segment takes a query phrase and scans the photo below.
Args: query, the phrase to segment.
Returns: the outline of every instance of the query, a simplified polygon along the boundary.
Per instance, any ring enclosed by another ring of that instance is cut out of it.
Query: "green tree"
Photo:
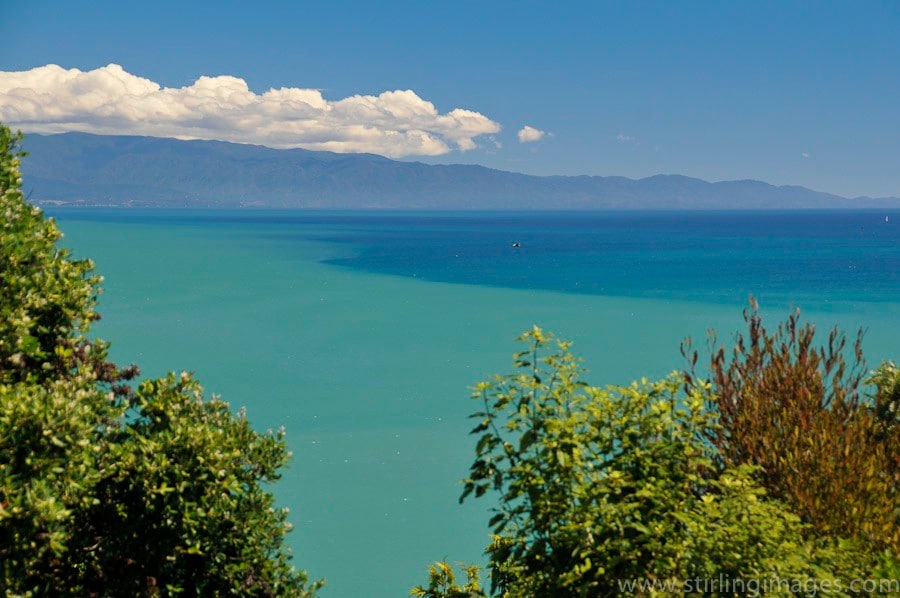
[[[472,432],[480,436],[473,465],[461,499],[496,495],[499,503],[490,522],[494,535],[488,550],[492,592],[512,596],[595,596],[627,593],[617,582],[635,579],[675,580],[681,592],[687,580],[725,575],[734,578],[778,577],[804,579],[813,571],[799,518],[778,502],[770,499],[755,480],[752,466],[717,469],[714,448],[704,440],[704,432],[716,427],[715,414],[707,410],[708,390],[698,385],[688,394],[679,393],[684,381],[678,374],[658,382],[641,381],[627,387],[594,388],[582,380],[583,370],[566,342],[557,342],[537,327],[520,338],[530,346],[515,356],[516,373],[477,385],[474,395],[483,408],[472,416],[480,421]]]
[[[197,382],[186,373],[143,382],[135,392],[131,386],[137,367],[119,368],[108,360],[108,344],[89,337],[89,325],[99,317],[95,308],[101,280],[89,260],[77,260],[57,244],[62,234],[54,223],[24,199],[19,168],[21,135],[0,126],[0,360],[0,586],[5,594],[132,595],[178,594],[311,595],[321,584],[309,582],[305,572],[294,570],[283,538],[289,530],[285,511],[276,508],[267,484],[276,480],[289,455],[281,432],[260,434],[251,428],[242,412],[236,417],[222,400],[204,398]]]

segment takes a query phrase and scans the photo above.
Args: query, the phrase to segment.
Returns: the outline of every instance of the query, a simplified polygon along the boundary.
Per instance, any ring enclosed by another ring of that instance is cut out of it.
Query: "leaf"
[[[536,433],[530,429],[525,431],[522,435],[520,439],[519,446],[519,452],[524,452],[535,442],[536,438]]]

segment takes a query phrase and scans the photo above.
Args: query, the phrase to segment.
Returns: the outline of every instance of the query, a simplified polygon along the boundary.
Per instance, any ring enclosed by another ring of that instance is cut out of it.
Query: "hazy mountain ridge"
[[[36,203],[55,201],[78,205],[190,207],[354,208],[467,209],[771,209],[900,207],[900,198],[846,198],[797,186],[775,186],[756,180],[710,182],[679,175],[657,175],[638,180],[615,176],[534,176],[471,165],[431,165],[415,162],[401,162],[370,154],[339,154],[298,149],[285,150],[215,141],[185,141],[161,138],[66,133],[58,135],[28,135],[24,145],[32,155],[22,164],[27,188]]]

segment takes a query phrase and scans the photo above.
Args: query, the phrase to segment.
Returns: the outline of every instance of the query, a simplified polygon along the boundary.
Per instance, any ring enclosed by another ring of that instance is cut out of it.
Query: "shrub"
[[[731,354],[718,344],[714,333],[710,336],[711,355],[710,364],[712,391],[708,407],[719,415],[719,424],[706,435],[718,450],[722,468],[747,464],[757,467],[760,481],[772,496],[783,500],[821,535],[856,536],[877,547],[900,549],[900,527],[897,520],[896,467],[898,439],[890,413],[896,414],[896,401],[891,402],[891,371],[887,365],[875,379],[880,389],[873,403],[860,394],[865,369],[861,348],[861,331],[852,347],[852,359],[845,360],[847,336],[837,329],[831,331],[824,346],[815,346],[815,326],[800,323],[798,310],[772,332],[765,329],[755,301],[744,315],[749,327],[748,336],[738,334]],[[692,371],[685,373],[689,392],[707,388],[696,371],[697,353],[687,341],[682,350],[690,361]]]
[[[537,328],[520,337],[530,347],[514,356],[518,372],[477,385],[474,395],[483,408],[473,415],[479,422],[472,432],[479,435],[475,458],[461,498],[496,496],[499,504],[489,524],[495,535],[487,550],[493,593],[512,596],[580,596],[619,595],[625,591],[617,582],[635,579],[675,580],[682,592],[688,579],[722,576],[741,578],[782,577],[802,580],[812,572],[810,548],[802,543],[803,523],[782,504],[769,498],[755,480],[756,468],[746,465],[717,469],[715,448],[703,439],[706,432],[717,427],[714,413],[705,408],[711,397],[700,382],[686,395],[679,392],[684,380],[677,374],[655,383],[644,380],[627,387],[592,388],[581,379],[583,371],[566,342],[555,343],[550,335]]]

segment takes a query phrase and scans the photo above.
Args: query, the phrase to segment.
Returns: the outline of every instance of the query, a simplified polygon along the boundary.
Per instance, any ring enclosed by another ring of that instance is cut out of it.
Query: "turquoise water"
[[[682,365],[678,347],[683,336],[702,337],[707,326],[725,333],[741,329],[740,313],[749,291],[758,295],[765,311],[778,318],[797,303],[820,326],[868,327],[865,346],[870,363],[900,355],[900,242],[900,214],[885,214],[719,215],[508,215],[130,211],[55,211],[70,248],[95,260],[106,279],[98,334],[112,341],[115,360],[139,363],[147,376],[185,368],[196,372],[207,388],[237,407],[245,406],[258,429],[285,426],[295,459],[276,488],[279,500],[292,509],[292,541],[297,565],[329,581],[325,596],[403,596],[425,577],[426,565],[433,560],[478,561],[487,542],[486,504],[456,502],[471,456],[468,387],[492,374],[509,370],[517,334],[536,323],[574,341],[594,384],[625,383],[638,376],[658,377]]]

